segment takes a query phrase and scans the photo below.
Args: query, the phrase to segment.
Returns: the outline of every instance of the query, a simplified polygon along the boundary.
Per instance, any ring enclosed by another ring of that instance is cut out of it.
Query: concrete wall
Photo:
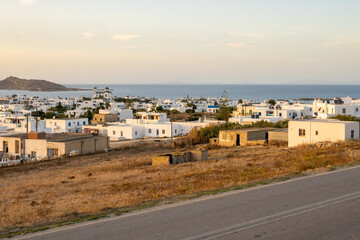
[[[237,135],[239,135],[240,139],[240,146],[246,146],[248,145],[248,141],[261,140],[265,140],[267,131],[268,132],[272,130],[268,129],[265,129],[253,130],[249,129],[249,131],[245,130],[238,130],[224,131],[220,131],[219,136],[219,145],[225,147],[229,147],[236,146],[237,142]]]
[[[31,157],[31,153],[34,152],[35,154],[36,152],[35,157],[43,158],[47,158],[47,140],[45,139],[26,139],[25,142],[25,157]]]
[[[108,148],[108,138],[101,136],[96,136],[89,138],[83,138],[71,140],[60,142],[52,142],[45,139],[25,139],[25,153],[26,157],[30,157],[32,152],[36,152],[36,157],[39,157],[40,159],[44,159],[48,157],[48,149],[56,149],[58,152],[58,157],[65,156],[69,155],[71,151],[78,151],[79,154],[88,154],[97,152],[104,151],[104,149]]]
[[[241,137],[244,137],[244,135],[243,135],[240,130],[235,130],[231,131],[220,131],[219,134],[219,145],[223,147],[229,147],[236,146],[236,142],[237,134],[239,134],[240,136],[240,140],[241,142]]]
[[[288,146],[291,147],[303,144],[309,144],[328,141],[331,142],[342,141],[351,139],[351,131],[354,131],[354,139],[359,139],[359,123],[357,122],[326,121],[289,121]],[[305,129],[305,136],[299,136],[299,129]]]
[[[92,124],[96,124],[100,122],[115,122],[119,119],[118,118],[117,114],[95,114],[93,117]]]
[[[108,148],[108,139],[107,137],[99,136],[94,136],[96,137],[80,139],[71,141],[69,141],[65,142],[65,155],[69,155],[71,151],[79,151],[79,154],[88,154],[103,151],[107,148]],[[59,154],[60,156],[60,151]]]
[[[169,153],[168,155],[164,155],[152,156],[152,166],[166,166],[170,165],[170,160],[172,157]]]
[[[269,137],[268,140],[271,141],[275,141],[288,142],[288,132],[286,131],[270,131],[268,137]]]
[[[17,137],[0,137],[0,152],[5,152],[4,146],[4,142],[7,142],[8,146],[8,155],[13,155],[20,156],[23,152],[22,143],[22,139]],[[16,140],[19,143],[17,144],[16,145]]]
[[[191,154],[191,159],[194,161],[204,161],[208,159],[208,151],[206,150],[198,150],[196,151],[192,151]]]

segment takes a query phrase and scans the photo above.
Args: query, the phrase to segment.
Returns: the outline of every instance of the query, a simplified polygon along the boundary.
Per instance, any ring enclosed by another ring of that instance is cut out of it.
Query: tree
[[[105,103],[105,108],[108,109],[110,109],[110,103],[108,102]]]
[[[61,102],[58,102],[58,103],[55,107],[56,112],[60,113],[64,113],[67,109],[67,108],[62,106]]]
[[[271,105],[275,105],[276,104],[276,100],[272,99],[268,100],[268,103]]]
[[[192,109],[187,109],[186,108],[185,113],[191,114],[189,113],[193,113],[196,112]]]
[[[240,98],[238,101],[238,104],[242,104],[243,102],[242,98],[241,100]]]
[[[162,106],[158,106],[157,108],[156,106],[156,111],[159,112],[163,112],[164,110]]]
[[[233,108],[227,107],[228,98],[222,98],[220,107],[218,112],[216,116],[217,119],[219,120],[223,120],[228,121],[231,115],[232,109]]]

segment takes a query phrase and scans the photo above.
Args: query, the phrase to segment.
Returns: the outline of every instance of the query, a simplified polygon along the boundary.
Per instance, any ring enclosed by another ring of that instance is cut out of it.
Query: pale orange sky
[[[111,83],[246,83],[296,84],[303,83],[357,83],[359,79],[360,47],[360,2],[353,0],[336,1],[332,0],[303,1],[281,0],[225,0],[173,1],[157,0],[151,1],[143,0],[121,1],[79,0],[75,1],[65,0],[2,0],[0,6],[0,79],[11,75],[26,78],[44,79],[64,84]]]

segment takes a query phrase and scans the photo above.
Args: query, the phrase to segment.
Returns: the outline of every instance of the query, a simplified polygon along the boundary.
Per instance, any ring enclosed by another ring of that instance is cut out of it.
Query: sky
[[[63,84],[251,84],[360,84],[360,0],[150,0],[0,0],[0,79],[13,76],[29,79],[44,79]]]

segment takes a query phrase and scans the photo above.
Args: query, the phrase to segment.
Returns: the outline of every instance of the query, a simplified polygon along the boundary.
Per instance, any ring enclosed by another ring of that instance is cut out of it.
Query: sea
[[[185,97],[201,97],[205,98],[212,97],[221,97],[225,91],[229,99],[235,100],[242,99],[249,99],[259,101],[270,99],[283,99],[292,101],[296,99],[305,98],[325,98],[344,97],[349,96],[355,98],[360,98],[360,85],[251,85],[217,84],[207,85],[183,84],[179,85],[153,84],[146,84],[142,85],[138,84],[125,84],[117,85],[111,84],[105,85],[101,84],[97,85],[79,84],[71,84],[66,87],[88,89],[85,91],[48,92],[16,91],[18,90],[0,90],[0,97],[10,96],[14,94],[20,95],[46,97],[59,97],[63,98],[81,96],[92,97],[92,90],[94,87],[101,88],[109,87],[112,91],[113,96],[120,97],[132,96],[137,97],[145,97],[150,98],[152,97],[166,99],[173,99]]]

